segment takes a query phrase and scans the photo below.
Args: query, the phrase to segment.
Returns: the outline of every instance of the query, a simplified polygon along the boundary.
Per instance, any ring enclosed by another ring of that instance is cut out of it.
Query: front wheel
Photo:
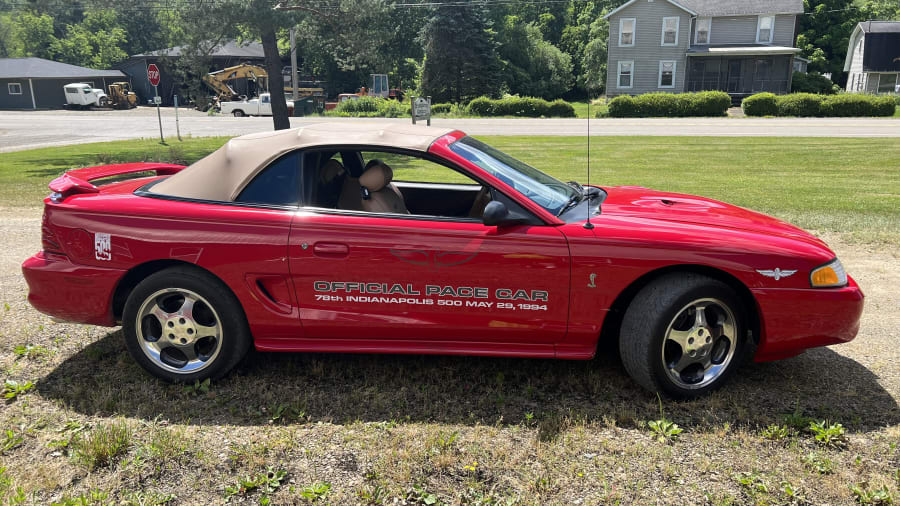
[[[651,392],[659,392],[675,398],[696,398],[720,387],[752,352],[753,340],[747,334],[744,307],[732,289],[718,280],[692,273],[667,275],[653,282],[638,293],[626,311],[620,332],[620,351],[624,367],[636,382]]]
[[[233,111],[233,116],[236,117],[244,117],[245,115],[243,111],[241,110],[237,110]]]
[[[106,107],[108,104],[108,99],[105,97],[101,97],[98,102],[100,107]]]
[[[245,354],[250,344],[250,334],[242,308],[232,293],[221,281],[202,271],[182,267],[163,270],[148,277],[136,286],[127,300],[123,314],[123,331],[129,352],[142,367],[159,378],[172,382],[191,382],[208,378],[216,379],[224,375],[236,365]]]

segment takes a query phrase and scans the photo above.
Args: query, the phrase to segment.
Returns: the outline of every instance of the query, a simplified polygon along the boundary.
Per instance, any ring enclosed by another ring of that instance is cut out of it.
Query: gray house
[[[736,99],[760,92],[787,93],[790,89],[794,56],[801,51],[795,47],[797,17],[804,9],[802,0],[630,0],[605,16],[609,21],[607,96],[655,92],[685,92],[713,90],[725,91]]]
[[[0,109],[29,109],[62,108],[67,101],[63,89],[66,84],[79,82],[89,84],[93,87],[108,90],[108,85],[113,82],[127,80],[126,76],[118,70],[98,70],[32,57],[27,58],[0,58]]]
[[[848,72],[847,91],[874,93],[900,93],[900,21],[866,21],[858,24],[851,36],[844,71]]]

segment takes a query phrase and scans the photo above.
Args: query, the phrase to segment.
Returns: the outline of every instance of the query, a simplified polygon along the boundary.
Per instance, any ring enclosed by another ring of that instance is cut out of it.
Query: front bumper
[[[854,279],[848,277],[849,283],[846,287],[834,289],[761,289],[752,290],[759,307],[761,319],[761,337],[755,360],[759,362],[781,359],[795,355],[808,348],[844,343],[852,340],[856,337],[864,304],[864,295]]]
[[[22,271],[29,288],[28,301],[37,310],[60,320],[104,326],[115,326],[116,322],[112,310],[112,299],[116,285],[126,272],[122,270],[85,266],[72,263],[66,256],[40,252],[25,261],[22,265]]]

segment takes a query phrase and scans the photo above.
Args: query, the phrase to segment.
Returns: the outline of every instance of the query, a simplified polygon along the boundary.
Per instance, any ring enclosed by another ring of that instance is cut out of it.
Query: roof
[[[735,16],[769,14],[800,14],[804,12],[803,0],[666,0],[670,3],[684,10],[692,15],[703,16]],[[607,18],[637,1],[638,0],[630,0],[605,16]]]
[[[900,21],[865,21],[858,24],[858,28],[865,33],[900,33]]]
[[[207,56],[218,57],[251,58],[264,58],[264,51],[261,43],[257,42],[249,42],[241,43],[233,40],[213,47]],[[134,55],[131,57],[179,57],[186,53],[187,46],[175,46],[177,47],[168,48],[152,51],[146,53]]]
[[[801,49],[792,47],[782,46],[756,45],[744,45],[742,46],[729,45],[725,46],[691,46],[686,53],[693,56],[744,55],[762,55],[785,54],[792,54],[801,52]]]
[[[684,6],[694,11],[701,16],[731,16],[773,14],[800,14],[804,12],[804,5],[802,0],[677,0]]]
[[[58,78],[73,79],[95,77],[126,77],[120,70],[97,70],[34,57],[26,58],[0,58],[0,79],[13,78]]]
[[[233,201],[248,182],[272,161],[286,153],[297,149],[324,146],[353,146],[358,145],[401,148],[425,153],[436,139],[455,130],[444,128],[417,126],[405,124],[358,122],[332,122],[314,124],[299,128],[245,135],[231,139],[221,148],[176,174],[153,186],[150,192],[170,196],[216,201]]]

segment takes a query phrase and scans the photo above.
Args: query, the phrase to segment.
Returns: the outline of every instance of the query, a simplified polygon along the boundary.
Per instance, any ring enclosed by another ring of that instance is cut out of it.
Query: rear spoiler
[[[153,163],[129,163],[85,168],[68,171],[50,182],[49,187],[59,198],[78,193],[99,193],[99,188],[89,182],[95,180],[115,176],[151,171],[155,171],[158,176],[175,174],[186,167],[181,165]]]

